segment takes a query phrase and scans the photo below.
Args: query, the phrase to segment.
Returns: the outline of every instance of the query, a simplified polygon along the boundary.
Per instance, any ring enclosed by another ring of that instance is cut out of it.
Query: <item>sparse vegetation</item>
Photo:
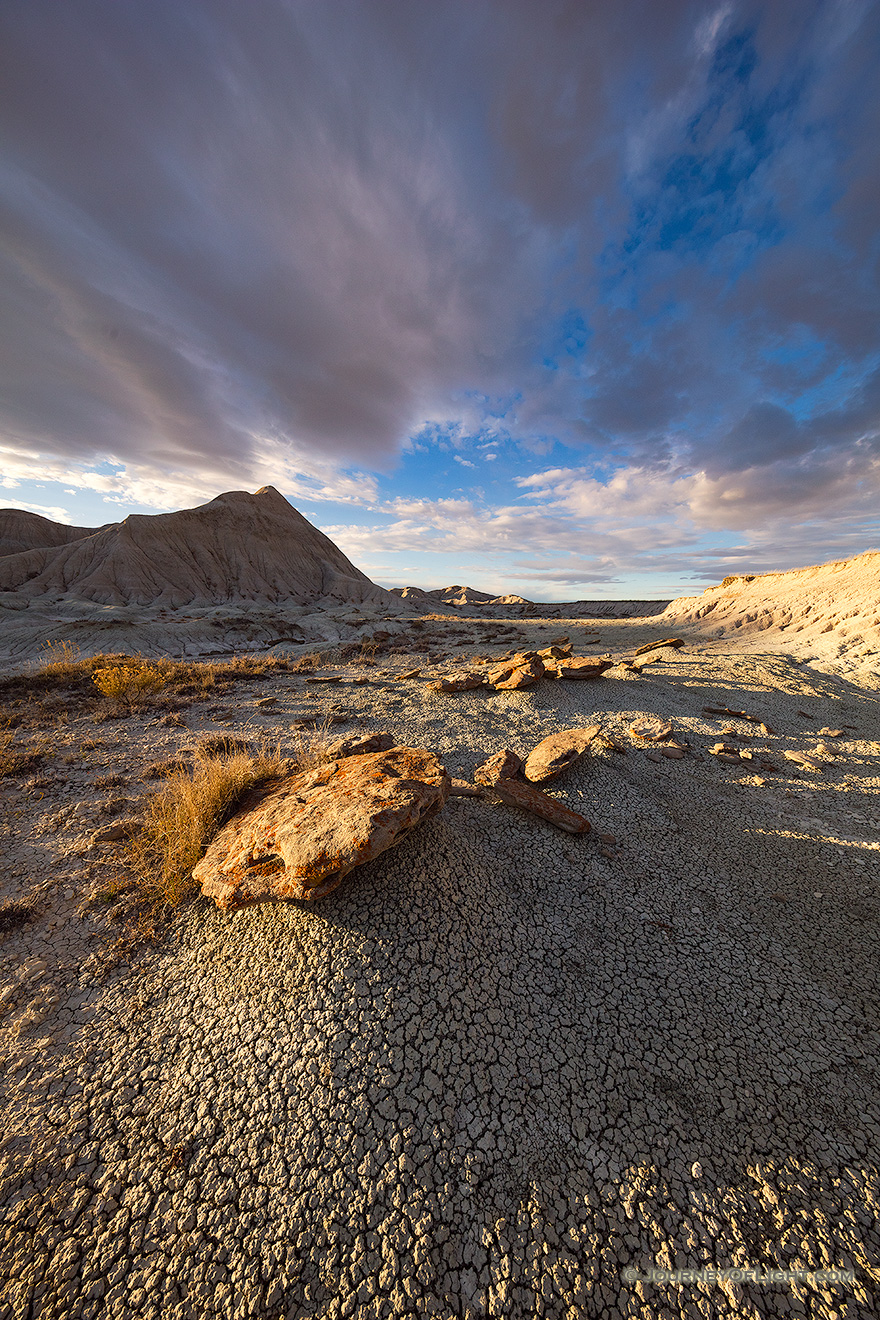
[[[263,751],[254,756],[239,751],[227,756],[197,756],[191,770],[173,772],[166,785],[148,801],[141,831],[131,841],[128,848],[130,863],[139,874],[143,894],[153,905],[175,907],[195,890],[191,874],[207,843],[247,791],[279,775],[285,765],[278,752]]]
[[[170,682],[170,675],[162,671],[159,665],[136,658],[129,663],[105,665],[92,671],[92,681],[103,695],[114,700],[132,702],[162,691]]]
[[[15,743],[13,736],[7,728],[0,731],[0,778],[23,774],[33,771],[44,760],[45,750],[38,746],[23,746]]]
[[[0,681],[0,699],[5,705],[4,717],[7,727],[53,725],[67,721],[71,698],[76,698],[77,711],[101,722],[142,705],[163,706],[173,712],[176,707],[223,694],[240,682],[270,678],[274,673],[305,672],[319,662],[318,656],[302,657],[297,663],[277,655],[236,657],[225,661],[181,661],[165,658],[150,660],[123,653],[102,654],[82,658],[71,642],[48,642],[37,665],[27,672]]]

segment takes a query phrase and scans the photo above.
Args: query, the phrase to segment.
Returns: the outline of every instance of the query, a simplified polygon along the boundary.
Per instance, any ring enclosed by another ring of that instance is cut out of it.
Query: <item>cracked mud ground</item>
[[[523,752],[552,729],[598,718],[620,738],[638,713],[668,715],[695,750],[683,761],[652,764],[641,750],[597,753],[552,786],[554,794],[620,840],[616,856],[602,857],[596,838],[574,839],[502,806],[463,798],[317,905],[264,906],[223,917],[200,901],[183,911],[165,944],[94,980],[72,917],[5,937],[7,969],[39,959],[63,986],[56,1006],[3,1039],[3,1222],[0,1260],[1,1320],[364,1317],[516,1318],[798,1316],[866,1320],[880,1311],[877,808],[880,707],[875,694],[773,657],[673,656],[649,679],[541,686],[521,694],[430,696],[419,685],[345,688],[346,705],[403,740],[438,749],[451,774],[463,774],[503,744]],[[791,748],[826,724],[855,724],[822,776],[799,776],[789,763],[764,781],[707,756],[720,724],[700,712],[711,699],[761,714]],[[621,1270],[705,1265],[853,1269],[846,1286],[623,1283]],[[273,719],[302,712],[307,695],[282,685]]]

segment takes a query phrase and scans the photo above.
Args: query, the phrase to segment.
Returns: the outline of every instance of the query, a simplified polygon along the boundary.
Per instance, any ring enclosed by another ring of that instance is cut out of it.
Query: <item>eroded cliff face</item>
[[[852,558],[785,572],[727,577],[721,584],[706,589],[700,596],[678,598],[667,607],[662,617],[676,623],[702,625],[714,636],[761,634],[777,648],[781,641],[791,642],[794,649],[805,643],[814,644],[829,657],[867,658],[880,652],[880,552],[870,551]]]

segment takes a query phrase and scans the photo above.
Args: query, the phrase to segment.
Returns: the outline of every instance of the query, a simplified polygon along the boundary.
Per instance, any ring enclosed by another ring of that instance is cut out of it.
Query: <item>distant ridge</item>
[[[394,596],[372,583],[327,536],[311,525],[274,487],[266,486],[254,493],[231,491],[195,508],[167,514],[135,515],[98,529],[70,528],[32,514],[21,516],[17,510],[0,510],[0,534],[13,549],[0,556],[0,590],[29,598],[52,594],[112,605],[166,606],[205,605],[237,601],[274,601],[304,605],[321,602],[400,605]]]
[[[563,602],[534,602],[516,594],[492,595],[474,588],[454,585],[445,588],[427,589],[411,586],[390,588],[394,594],[417,606],[475,610],[488,617],[539,613],[544,617],[588,618],[615,617],[641,617],[659,614],[669,603],[668,598],[663,600],[583,600]]]
[[[30,511],[15,509],[0,509],[0,557],[37,549],[61,546],[94,534],[105,528],[84,528],[60,524]]]

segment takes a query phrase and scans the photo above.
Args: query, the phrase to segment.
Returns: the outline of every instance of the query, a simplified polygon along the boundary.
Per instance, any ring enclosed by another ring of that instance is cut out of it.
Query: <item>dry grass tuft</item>
[[[8,934],[21,928],[36,915],[35,905],[20,901],[5,900],[0,903],[0,934]]]
[[[253,745],[249,741],[227,733],[205,734],[199,741],[196,748],[196,754],[204,758],[234,755],[240,753],[249,754]]]
[[[128,848],[130,862],[141,877],[141,891],[151,904],[160,907],[175,907],[196,891],[191,873],[208,843],[247,791],[277,776],[286,768],[279,752],[266,749],[254,757],[240,751],[226,757],[197,757],[191,770],[173,772],[166,785],[148,801],[142,831],[132,839]]]
[[[17,745],[8,729],[2,729],[0,733],[0,778],[24,774],[33,771],[44,760],[45,750],[36,746],[32,747]]]
[[[287,667],[289,672],[299,674],[309,674],[313,672],[323,664],[322,657],[317,653],[309,653],[300,656],[294,661],[288,663]]]

